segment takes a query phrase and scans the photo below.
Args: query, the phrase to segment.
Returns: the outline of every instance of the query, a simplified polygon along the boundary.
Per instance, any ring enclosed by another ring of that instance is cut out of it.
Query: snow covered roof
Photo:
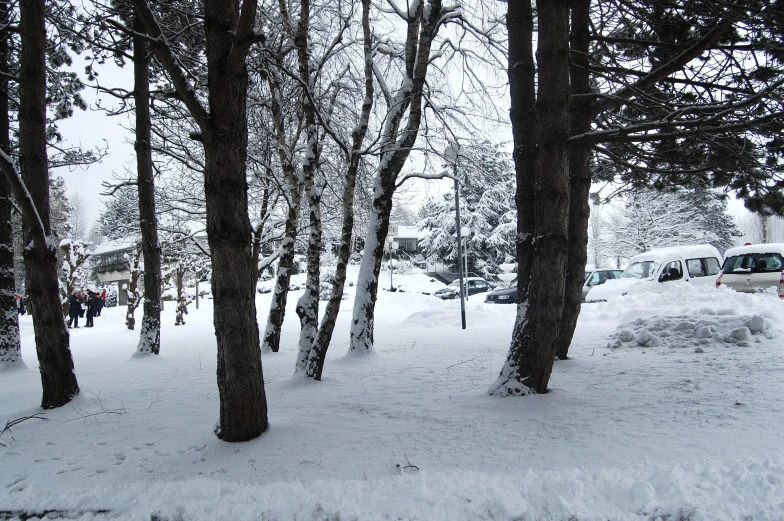
[[[768,244],[754,244],[746,246],[742,246],[729,249],[725,252],[725,257],[727,258],[744,254],[754,253],[755,254],[778,253],[784,257],[784,243],[770,243]]]
[[[135,241],[127,239],[117,239],[115,240],[110,240],[99,245],[90,251],[90,255],[99,255],[121,251],[130,249],[135,246]]]
[[[711,257],[715,257],[721,261],[722,257],[718,250],[713,246],[709,244],[702,244],[704,245],[683,246],[655,249],[636,255],[629,260],[629,265],[635,262],[648,261],[652,261],[660,263],[679,258],[685,259]]]
[[[395,238],[405,239],[409,238],[420,239],[424,238],[426,232],[420,231],[416,226],[410,226],[398,225],[398,234]]]

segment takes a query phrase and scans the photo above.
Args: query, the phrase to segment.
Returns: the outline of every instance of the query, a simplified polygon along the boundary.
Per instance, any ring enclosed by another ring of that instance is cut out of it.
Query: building
[[[390,225],[390,237],[394,239],[398,244],[398,252],[404,252],[411,256],[421,253],[420,242],[425,233],[414,226],[394,225]]]
[[[135,247],[135,243],[127,240],[111,240],[97,246],[90,252],[95,270],[95,274],[100,283],[105,284],[110,284],[114,283],[118,285],[118,304],[122,306],[127,304],[127,295],[122,289],[123,284],[130,282],[130,269],[128,260],[125,256],[132,252]]]

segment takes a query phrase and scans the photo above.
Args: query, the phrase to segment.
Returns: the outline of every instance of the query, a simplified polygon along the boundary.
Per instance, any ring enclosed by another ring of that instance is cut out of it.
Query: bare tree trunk
[[[262,203],[260,214],[260,222],[253,232],[252,252],[253,266],[252,278],[254,286],[253,289],[255,293],[256,289],[256,285],[259,281],[260,275],[259,265],[261,252],[262,236],[264,229],[264,223],[267,216],[269,204],[270,192],[270,188],[265,188]],[[198,299],[197,301],[197,310],[198,308]]]
[[[587,259],[588,227],[590,215],[590,201],[589,196],[591,181],[590,163],[591,151],[590,146],[578,145],[569,150],[569,190],[568,253],[565,295],[565,299],[556,348],[557,357],[562,360],[567,359],[580,311]],[[589,52],[590,0],[571,0],[571,55],[570,75],[572,96],[590,93]],[[571,134],[576,135],[591,131],[591,110],[587,102],[576,101],[573,96],[571,104]]]
[[[204,23],[206,42],[208,111],[198,98],[170,48],[145,0],[135,0],[136,12],[142,17],[147,32],[156,39],[152,45],[162,64],[168,71],[178,93],[201,129],[205,154],[205,192],[207,219],[207,231],[213,270],[211,284],[214,306],[214,321],[218,352],[217,379],[220,398],[220,418],[215,430],[217,436],[225,441],[238,442],[256,438],[267,429],[268,423],[256,313],[250,238],[251,228],[247,210],[248,206],[246,169],[248,132],[246,111],[248,79],[246,60],[250,46],[264,38],[255,31],[257,0],[245,0],[240,11],[240,3],[220,0],[205,0]]]
[[[357,285],[353,317],[350,329],[350,353],[369,353],[373,352],[374,310],[378,291],[380,271],[393,201],[392,194],[387,190],[379,189],[380,180],[377,180],[375,193],[380,195],[374,198],[373,207],[368,226]]]
[[[273,292],[268,319],[263,341],[263,351],[278,352],[280,347],[280,338],[282,326],[284,320],[292,268],[294,263],[295,249],[301,192],[298,186],[292,186],[289,201],[289,205],[284,236],[278,263],[276,282]]]
[[[380,143],[381,157],[375,181],[373,208],[366,236],[351,324],[349,353],[371,353],[373,349],[374,310],[378,291],[378,280],[392,206],[392,198],[397,187],[397,179],[417,138],[422,116],[422,100],[432,44],[437,33],[442,12],[442,1],[432,0],[428,4],[428,9],[424,9],[424,2],[417,3],[416,15],[409,17],[405,53],[406,79],[391,101]],[[407,110],[409,119],[401,132],[400,125]]]
[[[45,67],[46,37],[44,0],[27,0],[20,3],[20,31],[22,43],[19,86],[19,162],[23,182],[28,192],[32,208],[27,205],[27,200],[18,193],[17,198],[25,209],[25,243],[33,242],[33,247],[25,247],[24,258],[29,280],[28,295],[33,304],[33,317],[36,347],[38,355],[43,388],[42,407],[46,409],[59,407],[69,402],[79,391],[69,344],[69,337],[61,311],[56,264],[56,246],[53,242],[49,217],[49,195],[46,138],[46,84]]]
[[[130,281],[123,285],[122,289],[126,292],[127,299],[126,320],[126,325],[129,330],[134,330],[135,326],[135,313],[140,303],[142,296],[139,290],[139,280],[142,274],[141,265],[141,250],[137,247],[130,255],[128,262],[129,263]]]
[[[218,385],[221,401],[219,426],[215,434],[227,441],[245,441],[260,436],[268,427],[266,396],[264,390],[255,302],[255,283],[251,279],[253,274],[251,253],[246,170],[248,136],[246,106],[248,78],[244,55],[240,57],[234,41],[241,36],[225,28],[240,25],[239,2],[226,2],[222,0],[207,0],[205,22],[208,68],[208,92],[210,103],[210,116],[204,138],[206,164],[205,185],[208,239],[212,258],[213,274],[211,280],[214,303],[214,318],[218,349]],[[243,21],[248,20],[252,31],[256,11],[254,2],[244,2],[243,7]]]
[[[133,38],[135,125],[135,142],[141,237],[141,249],[144,260],[144,289],[143,312],[139,342],[136,350],[136,354],[160,354],[161,300],[161,251],[158,236],[151,143],[151,129],[149,95],[149,63],[147,43],[144,37],[138,35]],[[144,31],[144,25],[137,16],[134,21],[134,29],[140,33]]]
[[[175,281],[177,293],[177,302],[175,320],[175,326],[181,325],[185,325],[184,314],[185,302],[185,298],[183,295],[183,280],[185,272],[182,266],[176,266]]]
[[[15,286],[14,255],[12,215],[11,190],[4,176],[0,176],[0,369],[26,366],[22,360]],[[10,23],[8,2],[0,2],[0,62],[0,150],[10,156],[9,80],[6,75],[9,71],[9,49],[8,40],[10,36],[7,27]]]
[[[307,376],[315,371],[312,367],[313,362],[310,357],[317,339],[320,289],[320,252],[322,244],[322,225],[320,204],[322,191],[311,173],[311,178],[306,186],[306,190],[309,194],[309,235],[307,257],[308,266],[305,291],[298,301],[296,311],[299,318],[301,328],[299,342],[299,348],[295,371]]]
[[[281,106],[284,102],[281,98],[281,89],[274,72],[269,70],[268,80],[271,93],[271,110],[276,134],[277,150],[285,178],[289,185],[288,210],[283,240],[281,245],[276,280],[262,346],[263,351],[278,352],[280,347],[280,336],[285,316],[291,273],[294,261],[297,231],[302,193],[300,180],[297,175],[292,160],[293,153],[286,141],[285,121]],[[283,17],[288,19],[287,15]]]
[[[528,291],[519,307],[510,352],[499,377],[490,390],[490,394],[507,395],[521,395],[546,392],[554,360],[558,327],[563,311],[565,285],[564,279],[567,257],[567,231],[569,202],[567,138],[569,133],[569,17],[568,2],[540,0],[537,4],[538,16],[538,99],[535,110],[538,152],[534,172],[534,242],[532,259],[529,266],[522,258],[518,260],[518,277],[525,268],[530,268]],[[510,16],[507,21],[510,35],[520,32],[523,38],[532,28],[531,12],[514,2],[509,5]],[[510,68],[533,59],[526,42],[510,43]],[[525,100],[530,102],[530,84],[523,87],[529,92]],[[524,229],[518,231],[518,236],[530,232]],[[529,81],[534,77],[526,74],[525,79]]]
[[[354,220],[354,200],[357,174],[361,157],[361,149],[368,127],[369,116],[373,106],[372,42],[369,18],[370,0],[362,0],[363,11],[362,20],[365,63],[364,73],[365,83],[365,94],[358,123],[352,133],[352,143],[342,199],[342,208],[343,218],[341,232],[341,242],[338,252],[334,283],[330,295],[318,332],[316,341],[307,355],[307,361],[305,365],[305,376],[321,381],[327,351],[330,345],[342,299],[347,275],[347,266],[352,252]]]

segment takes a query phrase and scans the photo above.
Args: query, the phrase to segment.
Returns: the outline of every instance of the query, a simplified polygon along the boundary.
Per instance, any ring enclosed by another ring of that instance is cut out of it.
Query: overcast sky
[[[59,128],[64,139],[69,145],[80,145],[85,149],[108,145],[108,154],[102,161],[87,168],[66,169],[62,168],[54,171],[65,179],[70,199],[76,194],[81,194],[87,206],[87,213],[91,226],[97,219],[104,206],[102,202],[102,182],[112,180],[113,171],[122,175],[128,167],[135,171],[134,163],[135,159],[131,135],[123,126],[130,128],[131,122],[127,115],[110,117],[103,112],[94,110],[99,99],[102,106],[114,106],[116,102],[111,96],[97,94],[95,89],[87,88],[81,94],[91,109],[86,111],[76,110],[72,118],[59,122]],[[118,87],[132,88],[132,70],[129,65],[122,69],[108,62],[101,70],[100,80],[102,85]],[[84,67],[77,65],[73,69],[82,72]]]

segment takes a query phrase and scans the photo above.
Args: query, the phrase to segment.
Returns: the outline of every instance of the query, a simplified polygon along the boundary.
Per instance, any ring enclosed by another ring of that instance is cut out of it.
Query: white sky
[[[87,88],[81,94],[90,108],[87,112],[76,109],[73,117],[58,124],[61,133],[65,141],[71,145],[81,145],[84,149],[88,149],[108,144],[108,154],[101,162],[85,168],[67,169],[61,168],[54,171],[66,180],[69,199],[79,192],[87,204],[86,212],[90,223],[88,230],[97,219],[104,206],[100,194],[103,190],[101,185],[102,181],[111,181],[113,172],[123,174],[127,168],[135,169],[135,159],[131,134],[121,126],[131,127],[128,115],[110,117],[103,112],[94,110],[99,99],[102,106],[113,106],[117,103],[111,96],[96,93],[95,89]],[[112,63],[108,63],[101,68],[100,82],[105,86],[132,88],[132,71],[130,63],[123,70]],[[81,61],[77,56],[74,69],[81,73],[83,69]]]

